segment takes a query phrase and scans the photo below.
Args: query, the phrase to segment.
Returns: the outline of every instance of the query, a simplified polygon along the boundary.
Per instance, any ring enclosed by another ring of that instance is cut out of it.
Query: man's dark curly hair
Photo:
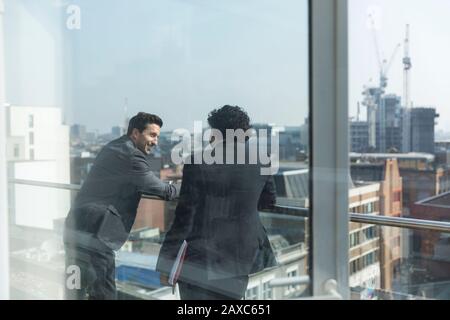
[[[210,112],[208,118],[208,122],[211,128],[216,129],[220,131],[225,138],[226,135],[226,129],[231,129],[235,130],[240,129],[246,131],[251,128],[250,119],[248,115],[241,107],[235,106],[226,105],[219,109],[216,109]]]
[[[128,129],[126,134],[130,136],[132,133],[134,128],[138,129],[141,134],[146,128],[148,124],[155,124],[161,127],[163,126],[163,122],[160,117],[156,115],[143,112],[139,112],[137,115],[130,119]]]

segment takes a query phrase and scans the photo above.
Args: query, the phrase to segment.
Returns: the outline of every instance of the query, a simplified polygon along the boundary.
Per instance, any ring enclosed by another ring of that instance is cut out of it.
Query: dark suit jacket
[[[261,176],[261,164],[229,164],[216,164],[212,165],[200,164],[185,164],[183,171],[183,178],[178,205],[176,209],[174,221],[164,240],[159,256],[156,269],[161,273],[169,274],[181,243],[185,240],[189,243],[179,280],[212,289],[207,286],[217,280],[222,280],[248,275],[276,265],[276,261],[264,228],[259,218],[258,209],[274,206],[276,199],[275,189],[272,176]],[[221,286],[228,282],[222,281]],[[248,153],[248,143],[245,148]],[[235,144],[235,149],[239,144]]]
[[[142,194],[155,195],[167,200],[173,199],[177,192],[175,186],[163,182],[153,174],[147,160],[147,155],[135,147],[131,139],[126,135],[107,144],[98,155],[68,215],[66,222],[65,243],[81,242],[85,238],[95,246],[104,244],[111,249],[116,250],[121,247],[126,240],[134,222],[139,202]],[[100,243],[94,241],[100,239]]]

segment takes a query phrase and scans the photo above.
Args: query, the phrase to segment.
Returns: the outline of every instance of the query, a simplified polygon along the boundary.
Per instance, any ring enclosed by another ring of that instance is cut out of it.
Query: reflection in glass
[[[201,121],[200,133],[207,128],[206,119],[209,111],[225,104],[240,105],[248,111],[255,129],[266,130],[268,140],[274,136],[278,137],[279,170],[274,177],[279,205],[307,209],[301,214],[277,210],[266,210],[259,213],[280,267],[274,270],[251,275],[246,299],[284,299],[309,294],[307,285],[273,288],[269,281],[309,274],[308,221],[309,196],[308,187],[309,140],[308,135],[308,40],[307,1],[288,1],[282,9],[276,1],[153,1],[135,0],[132,6],[121,1],[82,0],[70,5],[62,1],[42,1],[38,2],[5,0],[5,66],[8,174],[11,253],[11,298],[63,299],[64,269],[60,263],[65,258],[61,239],[63,222],[80,186],[85,182],[96,158],[104,145],[124,134],[130,117],[140,111],[155,113],[164,119],[165,124],[158,146],[149,162],[154,173],[163,180],[182,181],[182,165],[175,165],[171,160],[171,151],[180,142],[171,138],[176,129],[186,129],[191,135],[197,121]],[[177,203],[143,198],[138,208],[135,222],[127,242],[116,254],[116,282],[120,298],[155,299],[178,299],[179,293],[161,285],[155,268],[161,242],[173,221]],[[192,141],[199,138],[193,134]]]

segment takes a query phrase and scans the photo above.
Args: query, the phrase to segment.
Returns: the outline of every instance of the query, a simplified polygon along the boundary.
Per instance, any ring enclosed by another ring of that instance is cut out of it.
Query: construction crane
[[[409,24],[407,24],[406,27],[406,33],[404,43],[404,55],[403,59],[404,73],[404,84],[403,88],[404,92],[404,107],[406,108],[410,108],[410,71],[412,67],[411,59],[409,51],[410,40],[409,39]]]
[[[377,121],[377,110],[380,108],[382,99],[388,84],[388,73],[397,54],[401,44],[397,44],[392,54],[389,59],[383,58],[380,52],[380,48],[374,18],[372,14],[367,15],[371,26],[373,39],[375,47],[379,71],[379,80],[380,82],[378,87],[374,86],[364,87],[364,99],[362,103],[363,106],[367,107],[367,116],[369,136],[369,146],[375,149],[377,146],[377,122],[380,122],[383,126],[385,121]],[[382,127],[379,131],[383,131]]]
[[[357,114],[356,121],[358,121],[359,123],[360,119],[360,102],[357,102]]]
[[[389,60],[385,58],[381,58],[380,50],[379,45],[378,39],[375,26],[375,22],[373,16],[369,13],[369,18],[372,26],[373,36],[379,69],[380,77],[380,88],[384,94],[384,90],[387,86],[388,77],[387,76],[389,71],[401,45],[401,43],[397,44]]]
[[[382,80],[383,88],[386,88],[387,86],[387,79],[388,81],[387,75],[397,54],[401,46],[400,42],[395,48],[393,53],[391,56],[389,61],[385,60],[383,62],[383,68],[381,72],[381,76],[380,76]]]
[[[403,59],[404,79],[403,87],[404,101],[404,105],[402,119],[402,152],[406,153],[412,151],[411,144],[411,119],[410,110],[411,106],[410,87],[410,75],[412,66],[410,54],[409,52],[410,38],[409,39],[410,34],[409,23],[406,26],[406,33],[404,43],[404,55]]]

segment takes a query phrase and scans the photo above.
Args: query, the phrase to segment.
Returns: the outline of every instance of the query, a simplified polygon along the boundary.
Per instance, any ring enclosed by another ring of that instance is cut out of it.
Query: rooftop
[[[383,181],[385,177],[384,176],[384,169],[385,163],[357,163],[355,164],[351,164],[350,173],[351,171],[351,178],[354,180],[355,184],[361,181]]]
[[[425,205],[431,205],[435,206],[448,207],[450,210],[450,192],[449,192],[442,194],[429,198],[423,200],[419,202],[420,204]]]
[[[155,270],[156,266],[157,259],[157,255],[145,255],[140,253],[136,253],[123,251],[116,252],[116,262],[117,266],[124,265],[140,268],[146,269]]]
[[[392,159],[415,160],[419,160],[434,161],[435,157],[433,154],[425,153],[352,153],[354,152],[350,153],[350,158],[353,159],[367,158],[368,159],[372,158],[373,159]]]

